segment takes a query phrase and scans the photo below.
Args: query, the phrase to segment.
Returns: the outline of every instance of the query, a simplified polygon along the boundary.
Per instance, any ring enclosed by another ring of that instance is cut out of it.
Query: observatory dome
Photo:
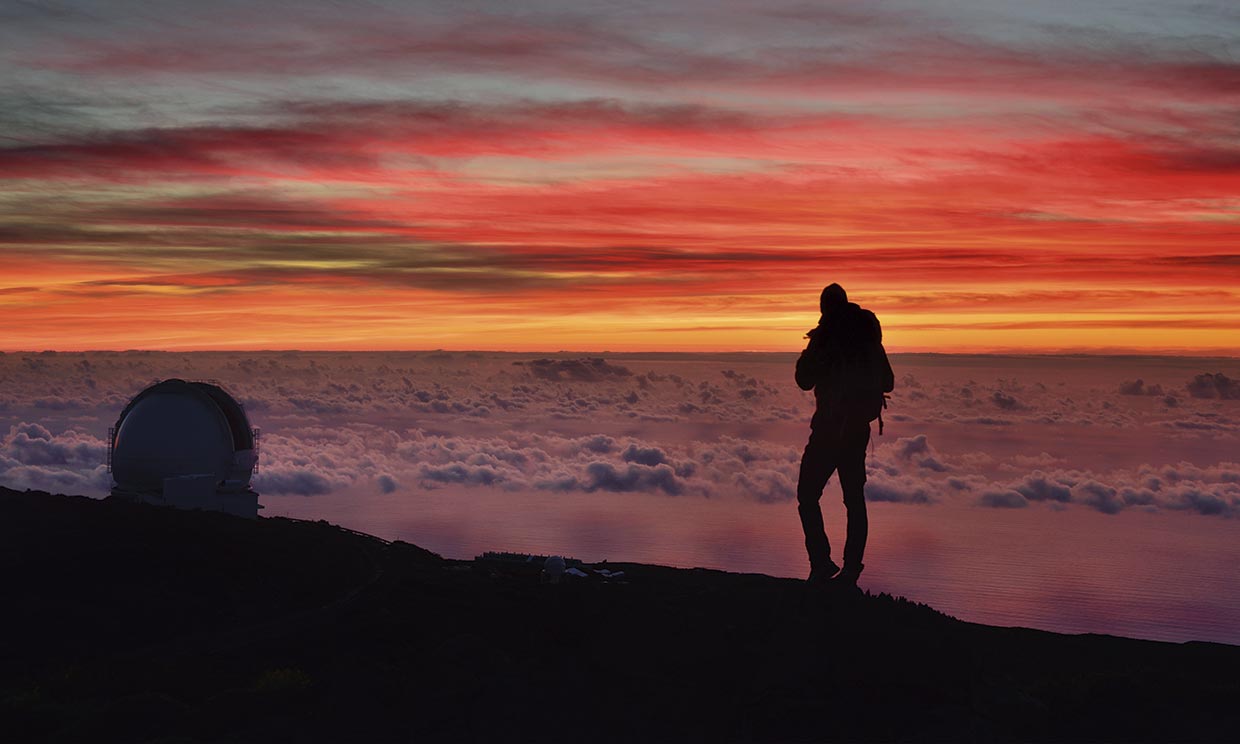
[[[218,385],[171,378],[148,387],[133,398],[119,416],[110,436],[110,463],[115,485],[112,493],[150,502],[189,507],[236,511],[220,501],[237,502],[226,496],[249,497],[255,505],[242,511],[257,511],[257,495],[248,488],[257,459],[256,436],[241,405]]]

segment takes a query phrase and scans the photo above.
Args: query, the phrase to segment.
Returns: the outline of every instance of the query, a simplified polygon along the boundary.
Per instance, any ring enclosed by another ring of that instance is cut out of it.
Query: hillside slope
[[[163,741],[648,740],[1223,740],[1240,728],[1240,648],[1213,644],[1168,644],[1099,636],[1071,636],[966,624],[904,599],[812,591],[802,581],[621,563],[624,584],[597,575],[559,586],[539,584],[537,567],[499,562],[446,560],[407,543],[388,543],[326,524],[176,511],[132,504],[0,489],[0,569],[5,595],[0,652],[0,726],[9,741]]]

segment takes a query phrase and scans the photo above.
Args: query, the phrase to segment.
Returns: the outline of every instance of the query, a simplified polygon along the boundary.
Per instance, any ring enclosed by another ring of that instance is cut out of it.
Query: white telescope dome
[[[258,496],[249,491],[249,483],[257,461],[256,436],[241,405],[220,387],[209,383],[170,379],[152,385],[135,396],[121,413],[113,430],[110,443],[110,462],[115,485],[112,493],[154,503],[234,511],[214,504],[217,500],[205,495],[248,494],[253,497],[255,514]]]

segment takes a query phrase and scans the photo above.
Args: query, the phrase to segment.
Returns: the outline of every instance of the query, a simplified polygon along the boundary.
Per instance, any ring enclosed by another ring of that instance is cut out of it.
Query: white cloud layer
[[[794,501],[799,460],[814,400],[792,384],[790,355],[616,355],[606,358],[468,353],[168,353],[0,354],[0,414],[10,419],[0,447],[0,483],[13,487],[99,494],[107,490],[106,430],[129,397],[154,380],[170,377],[217,380],[238,397],[264,432],[262,462],[253,484],[262,493],[325,497],[354,489],[397,496],[450,487],[575,494],[642,492],[680,498],[739,498],[767,502]],[[895,357],[900,382],[886,417],[888,436],[874,436],[867,464],[869,500],[924,505],[957,502],[992,508],[1092,509],[1109,515],[1130,509],[1180,511],[1231,518],[1240,513],[1240,467],[1234,458],[1240,431],[1240,404],[1230,396],[1237,365],[1224,360],[1132,361],[1040,361],[1033,373],[1004,358],[949,359]]]

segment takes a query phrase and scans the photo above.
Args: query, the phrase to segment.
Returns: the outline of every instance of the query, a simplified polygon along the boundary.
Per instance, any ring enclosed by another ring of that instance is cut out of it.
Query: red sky
[[[749,3],[572,4],[234,3],[141,5],[82,2],[14,5],[0,13],[0,262],[0,349],[207,348],[792,349],[815,319],[817,291],[833,280],[881,316],[890,350],[1129,351],[1235,354],[1240,330],[1240,15],[1223,3],[833,3],[829,7]]]

